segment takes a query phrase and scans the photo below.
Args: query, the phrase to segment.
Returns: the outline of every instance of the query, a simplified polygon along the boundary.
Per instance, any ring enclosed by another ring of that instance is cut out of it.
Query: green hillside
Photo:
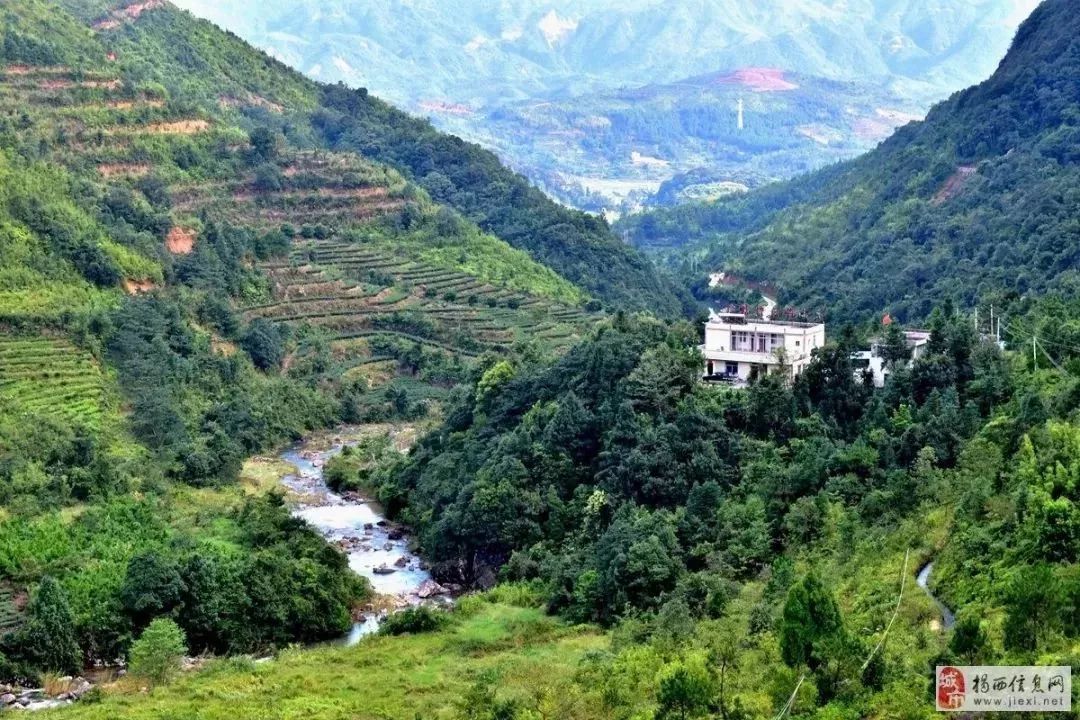
[[[603,223],[555,207],[485,155],[356,91],[315,85],[237,40],[162,3],[25,2],[4,8],[0,124],[0,682],[55,689],[86,668],[130,660],[127,676],[108,678],[55,718],[442,718],[446,720],[931,719],[933,668],[939,664],[1074,665],[1080,650],[1080,306],[1056,262],[1069,251],[1071,179],[1077,51],[1068,3],[1050,0],[1024,29],[996,79],[955,99],[878,151],[887,180],[862,161],[742,198],[725,218],[694,216],[752,238],[720,247],[747,279],[775,279],[793,302],[800,288],[784,279],[825,274],[837,294],[860,265],[840,265],[830,251],[885,265],[905,246],[874,234],[906,210],[951,213],[953,237],[1008,227],[1020,213],[998,168],[1041,168],[1030,180],[1062,194],[1028,202],[1026,232],[941,266],[922,288],[936,308],[917,306],[899,279],[862,275],[827,312],[869,315],[885,308],[927,317],[929,337],[920,358],[909,357],[899,323],[836,330],[797,379],[767,374],[741,390],[701,382],[700,325],[626,310],[680,304],[637,254],[618,250]],[[327,464],[336,488],[372,493],[389,519],[402,523],[436,581],[463,589],[449,612],[426,606],[391,616],[379,634],[350,649],[335,645],[364,608],[389,602],[351,569],[346,555],[287,506],[271,453],[307,434],[344,424],[362,426],[374,442]],[[1002,274],[1013,250],[1044,253],[1015,264],[1030,280],[1005,329],[1016,351],[1001,348],[952,300],[999,298],[981,286]],[[891,375],[882,389],[854,369],[852,352],[883,332]],[[566,270],[614,272],[641,264],[600,292]],[[839,224],[880,240],[880,252],[858,254]],[[950,185],[948,167],[972,157],[997,158]],[[925,171],[932,143],[942,143],[942,180]],[[180,673],[182,656],[216,656],[202,668]],[[940,254],[953,247],[931,232],[925,244]],[[781,228],[799,242],[769,244]]]
[[[330,144],[322,131],[328,117],[352,121],[323,102],[334,90],[316,85],[233,37],[164,3],[25,1],[0,7],[0,483],[0,676],[15,679],[119,656],[150,619],[130,589],[148,577],[178,577],[190,613],[201,603],[216,603],[212,632],[186,620],[192,650],[246,651],[339,636],[350,624],[352,611],[370,595],[345,562],[273,497],[249,497],[235,484],[243,459],[335,423],[415,419],[438,410],[456,385],[473,377],[496,355],[516,350],[553,357],[590,332],[606,304],[679,312],[679,302],[646,261],[593,221],[557,208],[482,154],[483,173],[469,175],[476,193],[509,177],[516,192],[532,197],[534,226],[516,228],[512,244],[477,225],[463,212],[432,195],[351,137]],[[545,231],[567,245],[552,257],[566,260],[580,249],[575,223],[591,238],[587,258],[572,260],[595,277],[595,268],[631,263],[610,292],[582,287],[533,257],[546,252]],[[467,168],[475,150],[433,133],[378,103],[380,121],[365,125],[405,146],[412,142],[448,143],[443,162]],[[59,655],[44,655],[35,637],[38,599],[64,596],[73,639]],[[484,197],[484,211],[515,222],[502,185]]]
[[[615,237],[601,220],[559,206],[501,164],[494,154],[437,131],[428,123],[408,115],[362,91],[351,91],[339,86],[320,86],[224,34],[211,25],[167,7],[141,14],[136,22],[119,21],[105,13],[89,13],[81,3],[69,3],[73,9],[106,24],[105,37],[118,54],[140,68],[140,76],[162,84],[182,97],[258,109],[257,115],[275,115],[279,106],[286,111],[276,124],[292,133],[298,146],[356,153],[395,167],[430,193],[434,200],[454,208],[484,229],[522,250],[609,305],[676,315],[683,311],[683,302],[671,282],[657,274],[646,260]]]
[[[1080,66],[1075,62],[1077,19],[1070,2],[1048,0],[1020,29],[1012,50],[993,77],[935,107],[925,122],[904,127],[878,149],[857,160],[747,197],[634,218],[623,228],[637,245],[689,245],[700,272],[722,269],[779,287],[782,302],[814,311],[827,311],[830,318],[860,318],[886,310],[901,318],[923,318],[946,297],[964,305],[1002,303],[1052,290],[1072,292],[1077,265],[1076,188],[1078,179],[1076,118],[1080,103]]]

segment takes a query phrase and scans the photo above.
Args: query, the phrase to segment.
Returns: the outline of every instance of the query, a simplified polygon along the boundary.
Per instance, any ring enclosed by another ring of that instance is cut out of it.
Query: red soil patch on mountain
[[[153,281],[147,280],[138,281],[134,280],[125,280],[123,286],[126,292],[131,295],[141,294],[153,291],[158,286]]]
[[[31,66],[23,64],[15,64],[4,67],[3,71],[5,74],[13,76],[38,75],[52,75],[67,74],[71,72],[70,68],[65,66]]]
[[[123,84],[121,80],[117,79],[110,80],[89,80],[76,82],[65,80],[53,80],[45,81],[40,84],[40,88],[49,90],[58,89],[65,89],[77,86],[81,88],[94,89],[117,90],[121,88]]]
[[[931,202],[935,206],[940,205],[949,200],[957,196],[963,189],[967,182],[977,171],[977,167],[972,165],[963,165],[957,167],[956,171],[945,182],[941,188],[935,195]]]
[[[232,195],[234,202],[249,202],[258,197],[265,198],[276,198],[284,200],[296,200],[314,196],[341,199],[360,199],[383,198],[388,195],[388,188],[380,186],[361,188],[347,188],[321,187],[314,190],[285,191],[265,193],[256,191],[250,188],[237,191]]]
[[[870,141],[876,141],[883,140],[891,135],[895,131],[895,126],[891,123],[879,119],[862,117],[855,120],[852,124],[852,128],[856,136],[860,139]]]
[[[136,19],[144,12],[154,9],[164,7],[165,3],[161,0],[148,0],[132,4],[118,11],[123,17],[130,19]]]
[[[193,250],[197,235],[195,231],[178,227],[173,227],[170,231],[166,239],[166,248],[170,253],[178,255],[185,255],[190,254]]]
[[[743,68],[731,73],[719,76],[715,81],[719,84],[739,84],[755,92],[774,92],[789,91],[797,89],[798,85],[787,80],[785,76],[785,71],[777,68]]]
[[[123,21],[136,20],[145,12],[166,6],[163,0],[145,0],[141,2],[137,2],[111,12],[108,17],[104,18],[93,24],[93,29],[99,31],[117,29]]]
[[[470,116],[474,114],[473,110],[467,106],[462,104],[443,101],[423,101],[419,103],[420,109],[425,112],[448,115],[465,116]]]

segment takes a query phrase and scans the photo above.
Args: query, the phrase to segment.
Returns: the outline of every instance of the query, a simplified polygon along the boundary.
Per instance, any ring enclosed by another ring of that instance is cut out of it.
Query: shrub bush
[[[153,621],[133,644],[129,654],[129,663],[131,672],[155,685],[167,683],[180,669],[183,658],[187,651],[185,635],[179,626],[169,618],[158,618]]]
[[[436,631],[448,625],[450,621],[450,617],[446,612],[423,606],[420,606],[389,615],[383,622],[379,630],[380,634],[392,636]]]

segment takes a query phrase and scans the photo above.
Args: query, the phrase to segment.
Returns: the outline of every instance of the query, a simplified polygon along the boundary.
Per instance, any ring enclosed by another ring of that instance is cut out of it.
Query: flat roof
[[[791,321],[755,319],[746,319],[745,316],[728,316],[722,315],[710,319],[706,324],[714,326],[720,325],[733,326],[772,326],[786,328],[807,329],[811,328],[824,327],[824,323],[815,323]]]

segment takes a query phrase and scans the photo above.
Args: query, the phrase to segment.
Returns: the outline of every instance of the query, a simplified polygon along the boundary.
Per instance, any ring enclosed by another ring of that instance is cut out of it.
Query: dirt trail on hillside
[[[145,132],[152,134],[163,134],[192,135],[207,131],[210,127],[209,121],[198,119],[200,120],[184,120],[171,122],[157,123],[144,127]]]
[[[101,175],[106,178],[111,178],[120,176],[135,177],[141,177],[149,174],[151,168],[149,164],[117,163],[107,163],[98,165],[98,170]]]

